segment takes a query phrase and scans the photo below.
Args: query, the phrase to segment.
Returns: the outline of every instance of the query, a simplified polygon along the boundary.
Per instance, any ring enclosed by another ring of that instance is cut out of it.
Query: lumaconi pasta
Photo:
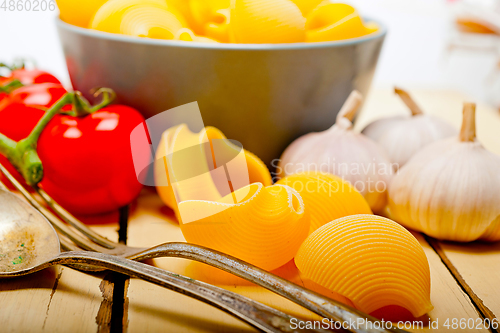
[[[194,31],[219,41],[224,42],[229,42],[229,32],[230,0],[190,0],[189,2],[191,11],[195,22]]]
[[[235,0],[231,7],[231,41],[237,43],[282,43],[305,42],[305,19],[297,6],[289,0]]]
[[[285,264],[291,260],[308,234],[309,228],[309,217],[304,211],[304,204],[299,194],[288,186],[276,185],[265,187],[259,183],[255,183],[239,190],[217,201],[190,200],[179,203],[179,210],[182,216],[180,223],[183,234],[188,242],[208,247],[234,256],[267,270],[273,270]],[[201,211],[205,217],[201,218],[196,217]],[[242,198],[235,202],[234,198]]]
[[[240,149],[227,140],[221,131],[213,127],[207,127],[199,133],[192,133],[186,125],[179,125],[169,129],[163,133],[157,152],[155,167],[155,176],[158,193],[166,205],[177,211],[177,202],[188,200],[201,200],[216,201],[229,192],[240,188],[252,183],[262,183],[265,187],[272,184],[271,176],[265,164],[253,154],[243,149],[244,161],[235,157],[232,167],[231,189],[226,178],[225,169],[214,170],[214,163],[216,159],[214,155],[214,141],[217,145],[217,154],[235,156]],[[234,178],[244,178],[248,172],[248,184],[238,184]],[[236,175],[235,172],[242,172]]]
[[[371,24],[370,29],[366,28],[359,14],[356,9],[349,5],[340,3],[330,3],[326,2],[321,4],[312,11],[307,17],[306,27],[307,33],[307,42],[323,42],[328,41],[349,39],[364,36],[373,31],[373,27]]]
[[[290,0],[292,1],[296,4],[301,11],[305,18],[315,7],[316,7],[322,2],[325,0]]]
[[[179,30],[178,30],[175,37],[176,40],[187,41],[205,42],[208,43],[218,43],[218,41],[207,37],[199,36],[195,35],[193,31],[187,28],[183,28]]]
[[[421,316],[433,309],[430,299],[430,273],[427,258],[420,244],[410,232],[395,222],[385,218],[373,215],[354,215],[335,220],[323,226],[311,234],[301,246],[295,258],[295,263],[303,275],[313,281],[350,299],[360,310],[369,313],[389,305],[396,305],[406,308],[416,317]]]
[[[378,31],[378,25],[372,22],[365,24],[356,10],[349,5],[322,0],[142,0],[109,0],[98,9],[88,27],[101,31],[142,37],[179,40],[186,41],[234,43],[281,43],[314,42],[341,40],[363,36]],[[72,24],[83,24],[62,5],[61,18],[69,17]]]
[[[90,27],[94,29],[106,32],[124,34],[133,36],[164,39],[174,39],[179,30],[188,26],[181,14],[177,12],[174,8],[167,7],[165,1],[157,0],[148,0],[140,2],[132,0],[110,0],[103,5],[97,12],[91,22]]]
[[[317,172],[305,172],[286,177],[277,182],[277,184],[286,185],[295,189],[301,196],[305,205],[306,213],[311,214],[311,222],[310,233],[311,233],[325,224],[339,218],[351,215],[362,214],[372,214],[370,207],[362,195],[349,183],[334,175]]]

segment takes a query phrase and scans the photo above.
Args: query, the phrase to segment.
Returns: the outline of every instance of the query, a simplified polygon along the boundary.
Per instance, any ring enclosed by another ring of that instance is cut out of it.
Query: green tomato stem
[[[8,158],[11,151],[13,151],[15,148],[17,143],[4,135],[1,132],[0,135],[0,154]]]
[[[48,110],[44,114],[28,137],[18,142],[12,140],[0,133],[0,153],[8,158],[11,163],[21,174],[24,178],[27,184],[33,186],[38,184],[43,178],[43,168],[42,163],[36,151],[39,138],[43,131],[51,120],[58,114],[65,105],[72,104],[74,109],[72,114],[76,116],[85,116],[97,111],[110,104],[115,99],[115,93],[110,89],[102,88],[96,91],[95,96],[103,95],[102,102],[93,107],[88,102],[79,92],[67,93],[60,99]]]
[[[116,98],[116,94],[112,89],[108,88],[98,88],[94,93],[94,97],[98,97],[98,96],[102,95],[102,102],[92,107],[91,110],[92,113],[97,111],[111,104]]]
[[[38,140],[43,130],[52,119],[56,115],[57,115],[64,106],[73,102],[75,93],[66,93],[63,97],[58,100],[44,115],[39,121],[33,130],[27,138],[18,142],[20,143],[25,142],[35,149]]]
[[[36,151],[38,140],[43,130],[54,116],[58,114],[62,107],[73,102],[74,97],[74,93],[67,93],[60,99],[45,113],[28,137],[18,142],[12,140],[0,133],[0,153],[6,157],[17,170],[21,173],[27,184],[32,186],[38,184],[43,178],[43,168],[42,163]]]
[[[12,91],[16,89],[25,86],[18,80],[16,79],[3,86],[0,86],[0,92],[6,93],[8,94],[12,92]]]

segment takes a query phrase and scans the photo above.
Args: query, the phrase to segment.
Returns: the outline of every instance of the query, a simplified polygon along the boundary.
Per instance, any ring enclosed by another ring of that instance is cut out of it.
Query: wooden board
[[[0,332],[110,332],[112,314],[117,315],[116,309],[123,308],[123,331],[132,333],[139,332],[252,332],[256,330],[224,313],[200,302],[136,279],[130,279],[125,285],[123,299],[113,297],[112,275],[102,273],[91,275],[75,271],[70,268],[57,267],[25,278],[13,280],[0,280]],[[431,270],[432,288],[431,299],[435,308],[428,314],[432,323],[439,319],[439,329],[426,327],[409,331],[421,332],[446,330],[445,322],[454,318],[480,320],[488,313],[494,318],[500,316],[500,244],[473,244],[463,245],[440,242],[429,244],[423,236],[416,234],[428,258]],[[164,242],[184,240],[171,210],[165,209],[156,194],[146,191],[139,200],[139,205],[131,217],[128,235],[128,244],[134,246],[153,246]],[[419,91],[413,94],[426,112],[439,115],[460,127],[461,105],[466,98],[454,92],[431,92]],[[368,98],[363,112],[358,119],[357,128],[360,129],[370,121],[385,115],[405,114],[405,107],[391,90],[375,90]],[[282,298],[256,286],[228,284],[221,286],[305,319],[318,319],[315,315]],[[488,149],[500,154],[500,141],[498,133],[500,126],[500,116],[497,111],[482,105],[478,105],[478,136]],[[156,265],[174,272],[211,282],[210,277],[201,273],[200,266],[181,259],[160,259],[153,261]],[[117,225],[102,225],[94,227],[98,232],[112,239],[117,240]],[[296,273],[292,264],[280,270],[280,274],[291,277]],[[474,332],[479,330],[464,328],[456,331]],[[483,306],[480,313],[477,308],[480,302]],[[466,291],[474,297],[472,301]],[[112,301],[118,302],[114,308]]]

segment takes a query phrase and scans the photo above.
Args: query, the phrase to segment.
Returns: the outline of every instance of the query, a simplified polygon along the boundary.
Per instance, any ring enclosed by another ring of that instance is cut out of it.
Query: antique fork
[[[0,170],[33,207],[39,211],[54,227],[58,233],[65,237],[60,237],[61,245],[65,250],[73,251],[81,249],[113,255],[138,261],[163,257],[175,257],[193,260],[210,265],[244,279],[278,294],[324,318],[330,319],[343,323],[358,323],[377,322],[377,319],[358,310],[295,284],[246,262],[226,254],[200,246],[186,243],[166,243],[148,249],[132,247],[110,241],[89,228],[54,201],[44,190],[37,187],[33,187],[48,207],[57,214],[57,216],[48,209],[41,203],[28,191],[0,164]],[[405,332],[397,328],[387,329],[379,323],[375,325],[352,325],[348,330],[355,332]]]

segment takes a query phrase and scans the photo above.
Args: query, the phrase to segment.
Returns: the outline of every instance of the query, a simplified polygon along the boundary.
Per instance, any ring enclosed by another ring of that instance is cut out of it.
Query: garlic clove
[[[350,96],[339,113],[336,124],[324,132],[308,134],[296,140],[285,150],[278,165],[277,173],[280,178],[303,172],[314,171],[336,175],[351,183],[365,198],[374,212],[380,212],[387,204],[387,187],[393,173],[393,168],[381,147],[371,139],[359,133],[353,131],[352,120],[362,103],[361,93],[355,91]]]
[[[454,136],[458,133],[456,129],[445,121],[439,118],[429,115],[424,114],[421,109],[406,91],[396,88],[396,92],[412,112],[412,117],[397,116],[378,120],[369,125],[361,132],[381,145],[387,153],[396,171],[401,167],[406,164],[411,157],[422,148],[432,143],[448,137]]]
[[[391,217],[405,226],[425,233],[439,239],[466,242],[482,239],[493,241],[500,240],[500,206],[497,201],[500,194],[500,178],[497,171],[500,167],[500,157],[488,151],[475,139],[475,104],[466,104],[464,110],[464,121],[459,138],[445,139],[427,146],[410,159],[393,180],[389,189],[389,208]]]

